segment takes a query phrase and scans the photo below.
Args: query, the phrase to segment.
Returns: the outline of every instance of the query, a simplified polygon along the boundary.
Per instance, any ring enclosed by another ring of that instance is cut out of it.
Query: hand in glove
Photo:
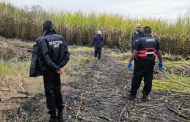
[[[157,68],[161,71],[165,69],[164,68],[163,62],[160,62],[157,67],[159,67]]]
[[[127,67],[128,67],[129,70],[133,69],[132,68],[132,64],[133,63],[129,62]]]

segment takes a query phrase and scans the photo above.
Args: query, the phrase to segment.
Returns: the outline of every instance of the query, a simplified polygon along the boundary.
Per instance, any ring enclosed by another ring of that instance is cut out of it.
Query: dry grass
[[[9,84],[11,88],[13,87],[19,89],[21,89],[17,87],[25,86],[27,88],[23,88],[28,92],[32,93],[39,92],[43,92],[43,85],[42,79],[41,77],[35,78],[30,78],[29,75],[30,60],[28,59],[23,61],[17,60],[14,58],[15,59],[7,60],[0,60],[0,78],[1,84],[5,84],[3,85]],[[81,68],[83,68],[84,64],[94,61],[94,59],[92,55],[88,55],[92,53],[92,48],[84,47],[71,47],[73,48],[69,49],[71,53],[71,58],[68,64],[64,67],[65,73],[63,79],[67,78],[72,72],[77,71]],[[85,55],[87,56],[84,56]]]
[[[164,80],[154,80],[153,83],[153,89],[159,90],[170,91],[184,92],[189,93],[190,91],[190,78],[188,77],[173,75],[169,74],[169,76],[168,74]]]

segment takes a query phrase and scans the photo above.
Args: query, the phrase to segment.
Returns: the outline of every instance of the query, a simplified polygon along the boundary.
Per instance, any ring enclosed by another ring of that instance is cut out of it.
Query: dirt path
[[[85,67],[84,71],[80,71],[78,75],[78,76],[73,77],[74,81],[63,85],[65,86],[69,85],[71,87],[77,90],[78,91],[67,91],[71,93],[63,92],[66,104],[66,110],[65,108],[66,113],[73,113],[70,118],[74,118],[85,121],[100,121],[103,119],[107,119],[103,117],[105,117],[119,119],[118,117],[120,113],[120,109],[124,107],[125,103],[125,99],[123,96],[125,90],[127,93],[126,80],[126,70],[122,64],[119,64],[113,61],[108,56],[104,55],[101,61],[96,61],[91,64],[89,64]],[[72,99],[74,95],[74,101],[70,99],[68,99],[68,95]],[[71,106],[75,106],[74,110],[69,110],[69,108],[74,108]],[[81,76],[81,72],[83,72],[82,74]],[[107,52],[103,52],[106,53],[107,55]],[[64,86],[63,89],[64,91]]]
[[[103,57],[101,61],[96,61],[92,63],[85,66],[83,70],[74,75],[70,82],[63,84],[63,94],[66,108],[65,109],[65,113],[66,121],[80,121],[97,122],[112,121],[116,122],[123,121],[161,121],[159,122],[166,121],[181,121],[179,122],[186,121],[169,110],[166,105],[167,100],[170,95],[169,93],[159,92],[152,92],[149,99],[151,100],[146,103],[141,103],[140,99],[141,95],[139,89],[139,94],[138,99],[133,102],[128,101],[126,97],[130,88],[130,84],[132,75],[132,72],[127,71],[126,66],[123,64],[118,62],[118,59],[109,57],[110,50],[105,50]],[[64,87],[68,86],[72,88],[72,90],[64,91]]]
[[[140,89],[139,91],[138,97],[135,101],[131,102],[127,100],[127,96],[129,92],[132,72],[127,70],[126,65],[122,63],[120,63],[118,58],[110,57],[111,50],[107,49],[103,51],[102,59],[87,63],[84,67],[77,71],[71,73],[69,79],[62,83],[62,89],[63,97],[65,104],[64,112],[65,122],[107,122],[111,121],[116,122],[142,121],[151,122],[158,122],[169,121],[184,122],[188,120],[183,118],[188,118],[188,116],[184,116],[183,112],[180,113],[181,117],[171,110],[167,109],[171,107],[170,105],[182,105],[181,102],[185,103],[186,107],[189,107],[190,95],[186,94],[180,98],[178,93],[174,93],[154,91],[151,94],[148,102],[144,103],[140,101],[141,93]],[[24,119],[28,121],[47,121],[49,116],[47,115],[47,111],[45,103],[45,99],[43,94],[39,94],[22,102],[18,110],[8,110],[6,112],[9,118],[16,116],[21,120]],[[177,102],[176,104],[171,100],[176,100],[177,97]],[[13,114],[13,111],[16,111],[17,115]],[[182,106],[176,106],[179,108]],[[14,100],[11,101],[15,102]]]

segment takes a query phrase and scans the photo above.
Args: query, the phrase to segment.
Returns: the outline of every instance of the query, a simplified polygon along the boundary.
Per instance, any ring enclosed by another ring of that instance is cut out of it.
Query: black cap
[[[144,33],[147,34],[151,34],[152,32],[152,30],[150,26],[145,26],[144,29]]]
[[[53,29],[53,27],[51,26],[53,26],[51,21],[50,20],[46,20],[45,22],[44,20],[43,27],[43,31],[47,31]]]

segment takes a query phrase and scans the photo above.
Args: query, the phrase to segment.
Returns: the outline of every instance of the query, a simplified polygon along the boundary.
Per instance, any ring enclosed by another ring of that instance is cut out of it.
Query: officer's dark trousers
[[[153,72],[154,67],[155,65],[155,61],[153,60],[145,61],[147,60],[140,60],[136,59],[135,61],[134,59],[134,72],[132,80],[131,89],[131,95],[135,95],[137,94],[137,90],[139,89],[142,79],[144,78],[144,86],[143,91],[142,91],[144,95],[148,96],[152,88]]]
[[[43,75],[44,83],[45,93],[46,97],[47,107],[49,110],[50,115],[52,113],[50,112],[55,112],[56,110],[61,111],[62,111],[63,107],[63,101],[61,91],[61,83],[60,76],[59,74],[55,72],[50,72],[52,73],[47,73]]]
[[[101,54],[102,48],[97,48],[96,46],[94,56],[97,57],[97,55],[99,60],[101,58]]]

